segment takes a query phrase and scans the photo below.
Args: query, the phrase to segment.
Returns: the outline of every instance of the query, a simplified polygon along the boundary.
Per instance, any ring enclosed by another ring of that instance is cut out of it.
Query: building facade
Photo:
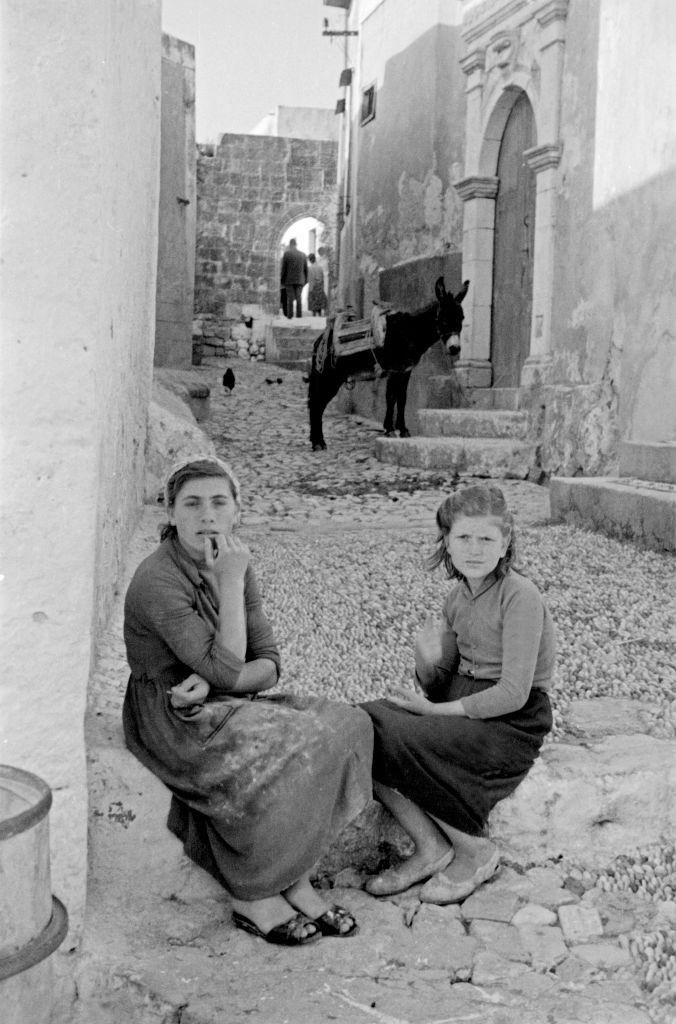
[[[668,42],[676,32],[676,9],[666,0],[652,0],[640,10],[629,0],[425,0],[412,12],[404,0],[325,0],[325,6],[344,8],[346,26],[359,34],[348,37],[351,83],[347,88],[339,174],[341,186],[340,289],[344,298],[364,307],[378,292],[379,273],[413,256],[430,257],[455,248],[462,253],[462,278],[471,280],[458,375],[471,399],[472,389],[514,389],[519,407],[530,411],[537,474],[588,475],[616,471],[621,440],[674,444],[676,428],[673,398],[676,252],[672,227],[676,212],[676,80]]]

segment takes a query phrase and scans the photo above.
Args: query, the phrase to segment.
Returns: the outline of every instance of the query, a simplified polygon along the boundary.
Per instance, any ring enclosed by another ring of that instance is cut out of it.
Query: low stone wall
[[[198,452],[215,455],[215,448],[198,424],[198,419],[195,414],[208,405],[209,396],[195,399],[191,395],[191,391],[209,391],[191,372],[156,368],[154,373],[152,395],[148,413],[148,429],[145,453],[145,475],[144,502],[155,505],[163,489],[165,477],[171,465],[180,457]]]
[[[193,365],[201,365],[204,357],[242,358],[254,361],[264,361],[266,356],[265,349],[265,324],[270,318],[261,319],[261,312],[257,310],[256,314],[241,314],[235,317],[221,316],[214,314],[198,314],[193,321],[192,337],[193,341]]]

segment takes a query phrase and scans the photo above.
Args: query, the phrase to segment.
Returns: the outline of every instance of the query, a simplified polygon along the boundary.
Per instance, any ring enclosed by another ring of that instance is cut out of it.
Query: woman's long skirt
[[[516,789],[536,759],[544,738],[553,725],[548,693],[534,688],[523,708],[510,714],[488,719],[473,719],[457,716],[416,715],[385,700],[370,701],[361,705],[371,718],[374,728],[373,776],[375,780],[401,793],[429,814],[466,833],[476,835],[485,833],[489,814],[492,808]],[[435,701],[450,701],[491,687],[495,682],[455,674],[445,694],[436,693]]]
[[[188,856],[219,880],[234,897],[248,901],[278,894],[312,868],[334,838],[366,805],[371,797],[372,728],[368,715],[361,709],[323,699],[305,698],[281,694],[250,699],[236,698],[208,702],[193,721],[170,709],[165,687],[131,677],[126,696],[123,717],[127,745],[132,752],[166,784],[173,794],[167,827],[182,840]]]

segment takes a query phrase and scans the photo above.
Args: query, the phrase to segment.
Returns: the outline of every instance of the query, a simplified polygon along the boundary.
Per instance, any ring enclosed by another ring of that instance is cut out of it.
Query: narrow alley
[[[361,932],[347,942],[327,939],[299,951],[274,948],[232,927],[226,893],[187,859],[165,826],[170,794],[124,749],[120,712],[127,674],[122,637],[122,597],[131,572],[156,544],[163,509],[147,505],[129,553],[114,615],[99,647],[87,725],[90,785],[90,877],[84,950],[78,966],[78,1024],[236,1024],[251,1020],[266,1024],[437,1024],[476,1020],[497,1024],[646,1024],[669,1019],[668,993],[673,990],[673,844],[641,839],[619,823],[612,849],[602,860],[589,832],[586,856],[573,857],[556,850],[525,858],[509,846],[509,799],[498,828],[507,838],[501,873],[461,905],[441,906],[419,900],[420,885],[399,896],[378,900],[361,891],[364,878],[397,849],[396,835],[381,831],[371,812],[350,849],[331,851],[316,880],[357,914]],[[243,486],[243,535],[252,550],[267,610],[282,649],[282,688],[358,702],[411,679],[413,635],[427,614],[438,608],[449,582],[422,565],[435,536],[434,511],[450,485],[437,473],[379,464],[372,455],[378,424],[329,412],[326,421],[327,452],[312,453],[308,444],[305,388],[300,372],[235,360],[237,384],[231,394],[221,388],[222,360],[184,374],[211,387],[211,417],[202,425],[221,456],[230,460]],[[547,595],[560,635],[555,731],[550,748],[570,749],[573,758],[600,741],[641,742],[664,754],[674,736],[675,679],[667,651],[668,611],[659,596],[668,585],[668,557],[566,526],[548,524],[548,489],[520,481],[501,481],[518,520],[523,564]],[[607,763],[605,770],[622,791],[632,770]],[[573,811],[565,827],[585,830],[584,813]],[[589,714],[589,703],[602,699],[603,715]],[[632,604],[617,599],[629,591]]]

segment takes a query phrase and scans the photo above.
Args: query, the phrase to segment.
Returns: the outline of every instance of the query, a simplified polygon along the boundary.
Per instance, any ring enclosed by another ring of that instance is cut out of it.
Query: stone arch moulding
[[[315,203],[298,202],[289,205],[269,225],[261,225],[254,239],[254,249],[267,255],[265,280],[259,282],[259,291],[262,306],[270,305],[270,309],[276,308],[279,291],[279,243],[285,232],[293,223],[306,218],[313,218],[324,224],[330,235],[332,228],[332,221],[328,210]]]
[[[534,118],[536,139],[540,138],[538,122],[538,101],[531,77],[525,74],[516,73],[508,84],[497,94],[484,119],[477,173],[482,176],[495,175],[497,167],[499,151],[507,121],[514,105],[521,94],[525,93],[530,103]]]

